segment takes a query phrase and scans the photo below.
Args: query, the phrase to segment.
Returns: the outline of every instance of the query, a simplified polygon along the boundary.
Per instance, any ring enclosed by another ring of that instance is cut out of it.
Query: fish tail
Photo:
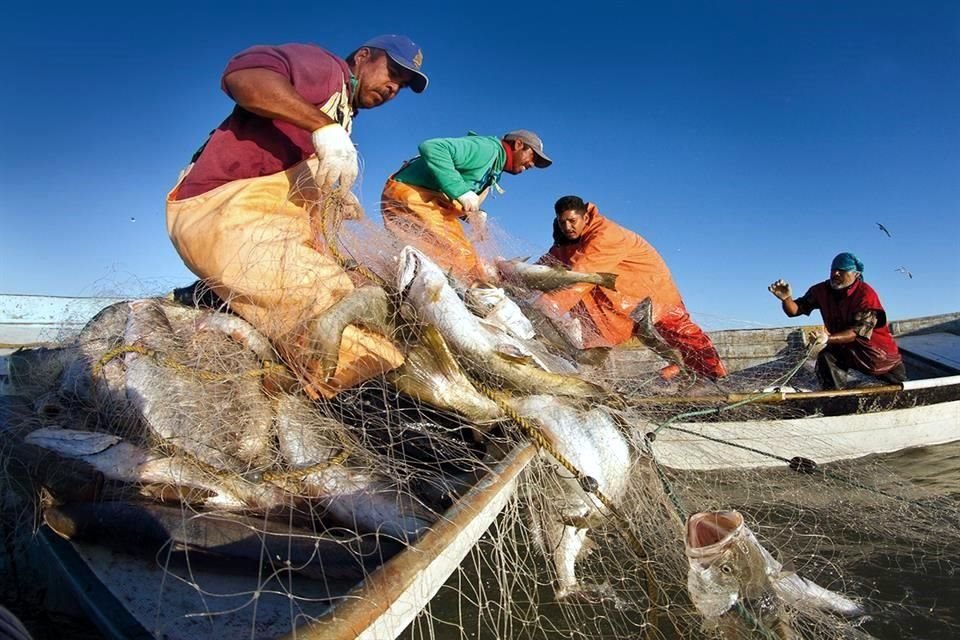
[[[597,274],[600,278],[599,286],[608,289],[616,291],[616,281],[619,275],[615,273],[603,272],[598,272]]]

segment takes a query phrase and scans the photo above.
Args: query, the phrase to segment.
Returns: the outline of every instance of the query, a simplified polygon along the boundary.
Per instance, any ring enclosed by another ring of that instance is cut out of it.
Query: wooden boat
[[[449,509],[435,528],[357,583],[332,590],[329,584],[299,586],[296,604],[283,580],[190,567],[187,573],[161,577],[156,559],[135,558],[100,546],[64,540],[43,527],[38,534],[45,558],[61,577],[50,582],[65,587],[107,638],[278,637],[315,638],[395,638],[428,603],[512,497],[519,475],[537,453],[533,445],[521,445],[506,455]],[[785,390],[751,393],[647,398],[652,414],[666,417],[650,424],[652,453],[661,464],[686,470],[779,465],[798,457],[821,463],[883,452],[960,440],[960,313],[893,323],[912,380],[902,385],[860,387],[838,392],[800,392]],[[9,349],[20,341],[41,344],[45,337],[65,338],[63,318],[85,304],[95,311],[113,300],[44,299],[40,316],[30,313],[34,300],[0,295],[0,342]],[[801,328],[720,331],[711,335],[731,371],[742,373],[776,360],[784,349],[802,340]],[[615,362],[635,369],[655,371],[658,363],[647,351],[626,349],[615,354]],[[761,407],[763,419],[733,419],[744,406]]]

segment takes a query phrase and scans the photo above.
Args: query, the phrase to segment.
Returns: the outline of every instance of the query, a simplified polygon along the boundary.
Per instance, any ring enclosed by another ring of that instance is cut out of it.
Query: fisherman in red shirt
[[[829,280],[813,285],[801,298],[793,299],[790,285],[782,279],[771,284],[767,289],[781,301],[784,313],[788,316],[808,315],[815,309],[820,309],[826,331],[814,332],[813,341],[823,347],[817,356],[816,373],[824,390],[843,389],[846,385],[847,371],[854,369],[890,384],[896,384],[906,380],[906,372],[897,345],[888,328],[886,313],[875,290],[863,280],[863,264],[854,254],[845,252],[838,255],[832,261]]]
[[[727,373],[709,337],[691,320],[669,270],[660,255],[645,239],[602,216],[595,205],[575,196],[566,196],[555,202],[554,245],[541,262],[555,262],[577,272],[606,272],[618,274],[615,291],[591,284],[578,284],[541,296],[535,305],[540,311],[555,319],[568,314],[582,326],[582,349],[608,348],[624,342],[634,336],[670,363],[660,371],[663,378],[670,379],[685,368],[715,380]]]

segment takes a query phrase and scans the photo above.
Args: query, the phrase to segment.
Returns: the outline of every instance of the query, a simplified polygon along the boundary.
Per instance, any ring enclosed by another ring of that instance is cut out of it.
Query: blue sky
[[[373,217],[384,179],[427,138],[528,128],[541,133],[555,166],[502,180],[507,192],[484,206],[499,225],[534,251],[547,249],[553,201],[573,193],[597,203],[602,212],[647,238],[663,254],[691,311],[705,328],[790,324],[765,286],[783,276],[798,293],[826,276],[831,257],[842,250],[858,253],[892,318],[960,311],[960,2],[733,1],[718,2],[589,3],[562,10],[553,3],[478,4],[318,3],[45,3],[39,11],[21,3],[5,9],[0,34],[3,98],[0,102],[0,292],[66,295],[155,294],[192,281],[165,234],[163,198],[193,151],[232,108],[219,87],[220,73],[231,55],[253,44],[312,41],[344,56],[371,35],[407,33],[422,46],[431,87],[421,96],[406,91],[388,106],[360,113],[353,137],[366,164],[360,194]],[[894,270],[904,265],[914,278]]]

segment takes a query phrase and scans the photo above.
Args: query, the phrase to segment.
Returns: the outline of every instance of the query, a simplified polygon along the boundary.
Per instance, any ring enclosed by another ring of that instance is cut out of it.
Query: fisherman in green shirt
[[[486,215],[479,207],[491,188],[501,190],[498,183],[502,173],[519,174],[532,167],[546,168],[553,162],[544,154],[542,140],[535,133],[525,130],[516,130],[506,134],[501,138],[471,134],[465,137],[429,139],[419,145],[420,155],[404,164],[402,168],[387,180],[382,196],[382,214],[386,228],[405,243],[412,245],[427,254],[440,266],[468,283],[485,277],[482,263],[459,221],[464,219],[471,224],[475,239],[482,240],[484,236]]]

